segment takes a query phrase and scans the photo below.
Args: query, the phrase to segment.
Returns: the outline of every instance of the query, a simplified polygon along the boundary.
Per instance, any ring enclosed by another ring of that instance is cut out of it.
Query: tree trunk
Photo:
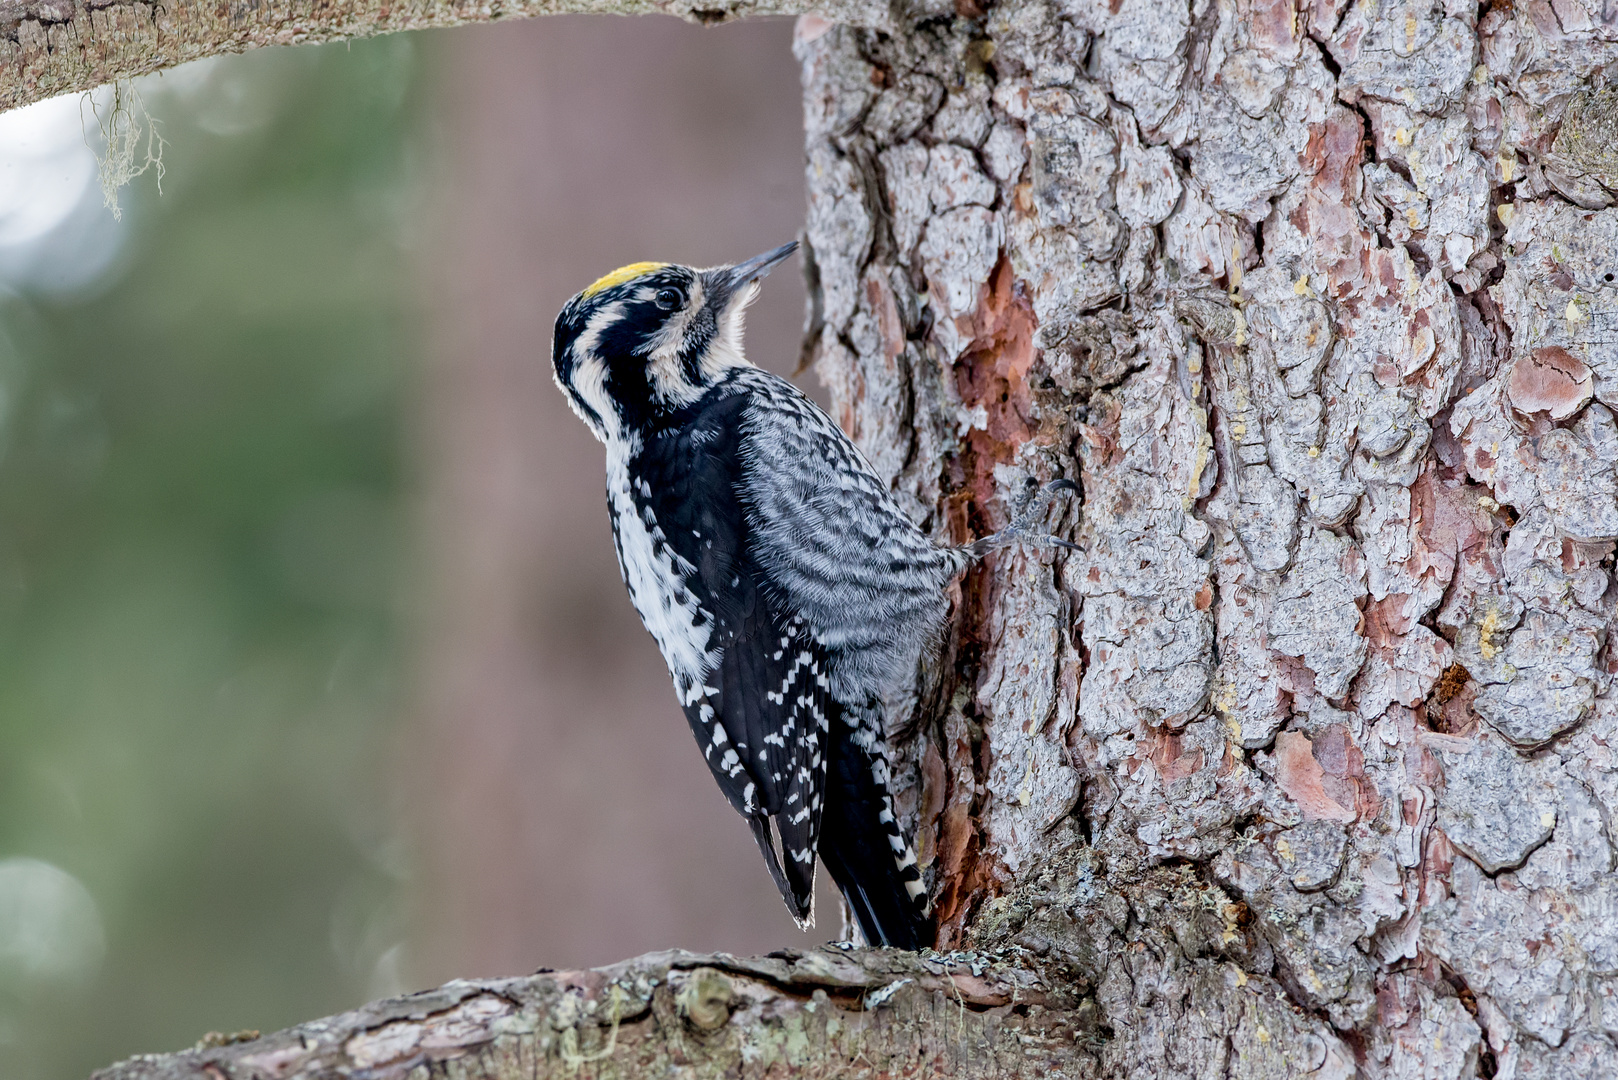
[[[996,528],[1028,478],[1081,477],[1084,499],[1052,513],[1081,553],[1005,552],[964,580],[953,640],[924,680],[896,774],[939,909],[941,960],[833,950],[766,961],[654,957],[618,969],[449,988],[274,1040],[122,1066],[106,1078],[202,1075],[304,1077],[350,1067],[396,1076],[443,1058],[448,1076],[651,1075],[675,1064],[703,1076],[802,1065],[809,1075],[883,1075],[928,1069],[1077,1076],[1557,1077],[1618,1075],[1618,894],[1609,824],[1618,812],[1611,570],[1618,531],[1618,421],[1618,93],[1601,68],[1618,60],[1618,5],[1548,0],[1478,11],[1472,4],[1119,0],[974,8],[958,5],[802,21],[813,305],[806,354],[830,388],[836,414],[920,522],[958,542]]]

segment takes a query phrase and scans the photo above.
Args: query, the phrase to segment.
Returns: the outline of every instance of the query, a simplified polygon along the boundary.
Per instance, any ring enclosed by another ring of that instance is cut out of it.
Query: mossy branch
[[[414,995],[375,1002],[357,1010],[246,1041],[205,1040],[190,1051],[137,1057],[98,1072],[93,1080],[302,1080],[338,1076],[382,1080],[427,1075],[482,1080],[678,1075],[695,1078],[766,1074],[779,1069],[804,1078],[879,1075],[1053,1077],[1072,1067],[1082,1012],[1056,1008],[1033,974],[966,954],[921,956],[893,951],[829,947],[746,959],[720,954],[654,953],[610,967],[497,980],[457,981]]]
[[[798,14],[812,6],[805,0],[501,0],[472,2],[451,0],[267,0],[255,3],[134,0],[0,0],[0,110],[139,76],[196,59],[268,45],[287,45],[362,37],[391,32],[566,12],[626,14],[664,13],[703,23],[723,22],[749,15]],[[859,0],[831,0],[814,8],[830,16],[865,23],[882,6]]]

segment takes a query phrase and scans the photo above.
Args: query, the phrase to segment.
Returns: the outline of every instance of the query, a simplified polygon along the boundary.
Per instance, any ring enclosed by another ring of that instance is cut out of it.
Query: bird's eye
[[[657,293],[654,301],[658,308],[664,311],[673,311],[682,304],[684,299],[683,295],[677,288],[661,288]]]

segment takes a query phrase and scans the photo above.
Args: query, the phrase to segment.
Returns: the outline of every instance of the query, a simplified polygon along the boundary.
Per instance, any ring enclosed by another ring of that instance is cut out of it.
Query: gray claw
[[[1045,515],[1054,495],[1059,492],[1078,493],[1080,488],[1074,481],[1064,478],[1058,478],[1045,483],[1032,498],[1025,498],[1022,506],[1014,516],[1012,525],[1008,532],[1025,532],[1037,524]]]
[[[1055,537],[1043,531],[1042,523],[1054,495],[1060,491],[1078,495],[1080,488],[1073,480],[1058,477],[1037,488],[1032,482],[1017,501],[1011,522],[1006,528],[992,536],[981,539],[969,546],[975,558],[991,551],[1024,540],[1069,550],[1082,550],[1075,544]]]

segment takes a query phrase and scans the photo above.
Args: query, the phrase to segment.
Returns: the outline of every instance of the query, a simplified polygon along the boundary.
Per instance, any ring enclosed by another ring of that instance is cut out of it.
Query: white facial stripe
[[[620,566],[632,603],[663,654],[683,704],[692,704],[708,691],[704,679],[718,665],[719,653],[708,648],[712,632],[696,629],[700,621],[712,628],[712,614],[703,610],[685,585],[696,576],[696,569],[669,546],[661,529],[643,519],[631,495],[628,464],[641,445],[638,436],[632,435],[625,441],[607,443],[607,487],[613,515],[618,525],[616,537]],[[723,767],[739,771],[739,757],[733,747],[724,748]],[[725,746],[724,730],[715,724],[711,738],[715,747]]]
[[[619,418],[605,386],[606,368],[596,352],[603,330],[621,317],[625,305],[622,300],[606,305],[592,314],[585,327],[571,345],[574,362],[571,377],[573,394],[597,414],[599,422],[593,422],[568,395],[575,410],[601,440],[605,441],[619,428]]]
[[[602,306],[592,314],[584,329],[575,340],[574,346],[576,351],[594,353],[598,346],[601,334],[605,328],[620,318],[624,310],[625,301],[619,300]]]
[[[692,290],[686,306],[667,320],[648,354],[648,374],[653,391],[666,402],[677,405],[688,403],[700,395],[700,389],[691,385],[681,367],[679,353],[692,320],[703,304],[704,294],[700,278],[692,282]]]
[[[573,389],[578,398],[596,414],[594,418],[588,416],[575,403],[575,409],[601,440],[605,441],[617,431],[619,424],[614,407],[605,386],[605,364],[593,354],[587,354],[574,368],[572,376]]]

